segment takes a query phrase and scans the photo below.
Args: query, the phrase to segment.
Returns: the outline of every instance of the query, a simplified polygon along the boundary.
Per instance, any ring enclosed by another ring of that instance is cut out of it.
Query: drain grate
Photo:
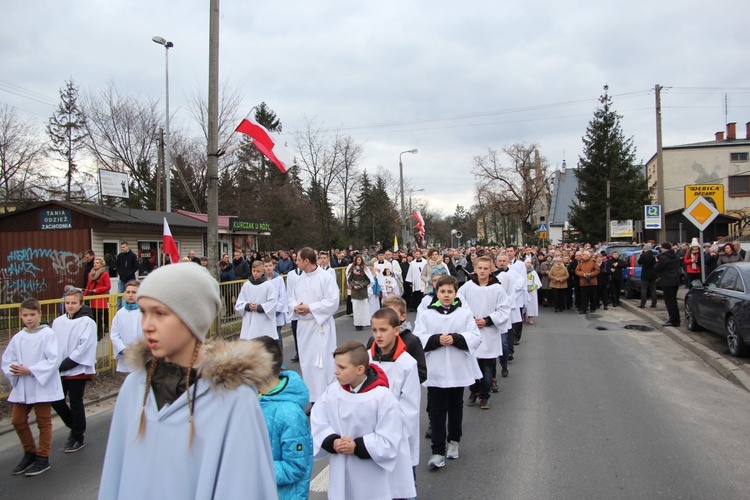
[[[626,329],[642,331],[653,331],[654,329],[653,327],[645,325],[632,324],[628,324],[623,327]]]
[[[595,326],[596,330],[605,331],[603,330],[607,330],[609,329],[603,326]]]

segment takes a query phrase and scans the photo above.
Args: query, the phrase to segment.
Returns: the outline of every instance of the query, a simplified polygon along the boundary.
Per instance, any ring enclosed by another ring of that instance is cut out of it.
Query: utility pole
[[[611,229],[610,231],[611,226],[610,221],[611,223],[611,215],[610,211],[611,203],[610,204],[611,183],[610,179],[607,179],[606,190],[606,229],[605,227],[606,233],[606,240],[607,242],[611,241]]]
[[[209,53],[208,115],[207,160],[208,193],[207,198],[207,246],[208,268],[212,275],[218,279],[218,179],[218,109],[219,65],[219,0],[210,0]]]
[[[660,92],[662,88],[659,84],[655,84],[655,91],[656,128],[656,146],[657,150],[656,155],[657,198],[657,202],[661,207],[660,213],[661,215],[660,228],[658,232],[658,237],[660,242],[666,241],[665,212],[666,208],[665,203],[665,198],[663,163],[662,138],[661,111],[660,96]]]

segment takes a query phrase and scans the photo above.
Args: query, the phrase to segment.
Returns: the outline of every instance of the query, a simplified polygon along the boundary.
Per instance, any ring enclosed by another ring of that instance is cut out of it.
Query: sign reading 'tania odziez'
[[[235,231],[267,232],[271,232],[271,227],[269,222],[240,218],[230,218],[230,230]]]
[[[72,218],[71,211],[67,209],[49,209],[40,211],[40,229],[43,230],[68,229],[72,229]]]

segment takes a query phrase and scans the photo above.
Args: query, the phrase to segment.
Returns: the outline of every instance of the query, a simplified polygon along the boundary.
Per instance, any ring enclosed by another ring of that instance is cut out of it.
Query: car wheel
[[[635,291],[633,286],[628,282],[626,283],[625,292],[625,297],[628,299],[632,299],[636,297]]]
[[[731,315],[729,315],[726,320],[725,326],[727,337],[727,343],[730,354],[734,356],[741,357],[745,355],[747,351],[747,348],[743,340],[738,331],[738,326],[735,318]]]
[[[696,319],[694,307],[691,300],[687,299],[685,301],[685,313],[686,325],[689,331],[698,331],[702,329]]]

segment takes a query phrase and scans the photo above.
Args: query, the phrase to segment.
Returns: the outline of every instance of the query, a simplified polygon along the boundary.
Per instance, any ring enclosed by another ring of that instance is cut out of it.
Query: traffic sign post
[[[644,205],[644,223],[645,229],[661,229],[661,205]]]
[[[703,243],[703,232],[713,221],[720,213],[716,207],[702,196],[698,196],[683,212],[684,216],[699,229],[699,241],[702,246]],[[705,276],[704,253],[701,248],[699,253],[701,262],[701,282],[705,281]]]

